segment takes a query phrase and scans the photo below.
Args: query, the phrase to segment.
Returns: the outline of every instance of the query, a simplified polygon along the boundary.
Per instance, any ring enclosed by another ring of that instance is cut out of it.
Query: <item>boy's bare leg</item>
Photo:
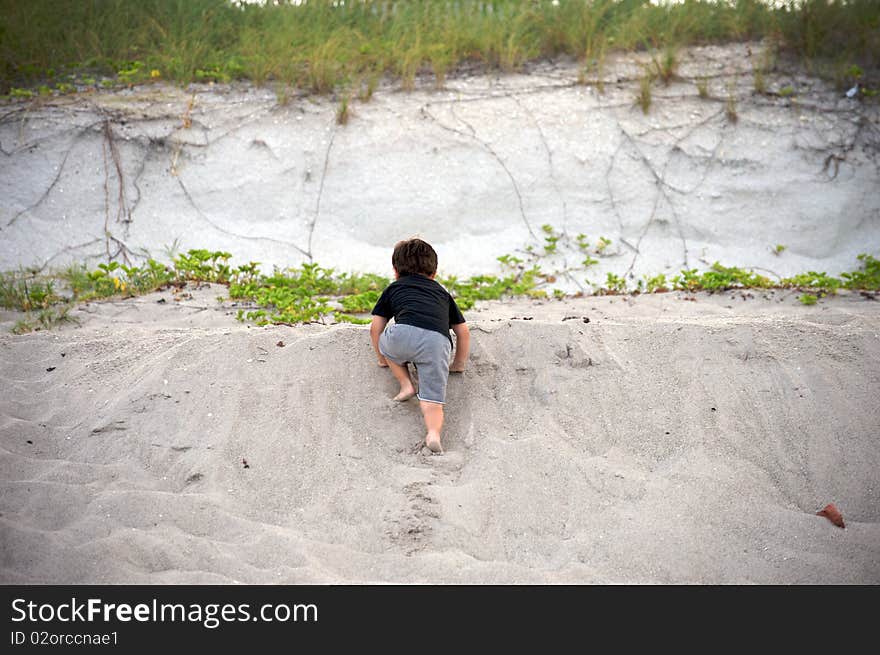
[[[394,398],[395,401],[405,401],[413,397],[416,393],[414,385],[407,366],[397,364],[389,359],[385,359],[392,373],[400,386],[400,391]]]
[[[427,434],[425,440],[427,447],[433,452],[438,453],[442,452],[441,440],[440,433],[442,429],[444,420],[443,404],[420,401],[420,406],[427,430]]]

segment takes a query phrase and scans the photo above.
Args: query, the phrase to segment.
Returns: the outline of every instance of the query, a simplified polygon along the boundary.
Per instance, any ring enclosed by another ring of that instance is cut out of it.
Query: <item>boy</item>
[[[443,407],[449,372],[463,372],[469,352],[469,332],[465,320],[451,295],[436,281],[437,255],[433,248],[422,239],[414,238],[396,244],[391,258],[396,278],[383,292],[372,311],[371,338],[380,367],[388,367],[401,387],[394,400],[405,401],[417,394],[427,430],[425,444],[434,453],[442,452],[440,432],[444,421]],[[419,388],[417,393],[407,365],[411,361],[418,371]],[[451,366],[448,360],[452,350],[451,328],[457,339],[456,353]],[[396,321],[385,329],[391,316]]]

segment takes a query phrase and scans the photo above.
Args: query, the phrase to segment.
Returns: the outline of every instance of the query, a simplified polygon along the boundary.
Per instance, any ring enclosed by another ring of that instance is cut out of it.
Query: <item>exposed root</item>
[[[330,139],[325,154],[321,177],[316,202],[314,216],[310,224],[307,249],[304,253],[308,258],[310,262],[313,261],[313,256],[312,243],[314,233],[320,213],[320,206],[323,195],[323,191],[330,159],[330,155],[336,135],[336,128],[334,127],[331,132]]]
[[[471,125],[461,119],[457,119],[470,129],[471,133],[467,133],[453,127],[446,125],[433,115],[428,109],[430,103],[421,108],[421,113],[431,120],[441,128],[449,132],[471,139],[477,143],[497,161],[508,177],[510,181],[515,195],[517,199],[521,218],[527,229],[531,237],[538,242],[538,237],[532,228],[526,214],[523,200],[521,192],[515,178],[505,162],[489,144],[476,136],[475,131]]]
[[[204,213],[197,205],[180,177],[176,177],[177,181],[186,198],[193,209],[201,219],[207,223],[214,229],[222,233],[239,239],[251,241],[264,241],[278,244],[295,249],[306,257],[310,257],[309,252],[292,242],[274,238],[249,235],[238,233],[224,228],[217,224]]]

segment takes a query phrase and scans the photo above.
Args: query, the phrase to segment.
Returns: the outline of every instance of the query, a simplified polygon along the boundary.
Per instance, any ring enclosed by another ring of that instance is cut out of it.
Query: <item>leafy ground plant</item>
[[[645,285],[648,293],[659,293],[668,291],[667,280],[665,274],[659,274],[655,276],[646,276]]]
[[[597,288],[597,293],[601,295],[626,293],[627,289],[626,279],[610,272],[606,275],[606,286]]]
[[[169,266],[149,258],[142,266],[129,266],[114,262],[99,264],[93,271],[80,264],[54,274],[20,271],[0,274],[0,306],[25,313],[12,330],[18,333],[44,329],[75,320],[69,313],[77,303],[135,296],[171,286],[182,286],[188,282],[211,282],[228,286],[228,300],[239,305],[237,319],[260,325],[341,322],[360,324],[369,322],[367,314],[391,279],[375,274],[339,273],[314,263],[262,273],[257,261],[232,267],[230,252],[193,249],[175,256]],[[511,297],[562,298],[566,295],[558,288],[549,288],[559,277],[594,266],[598,262],[588,254],[603,256],[612,240],[601,237],[594,248],[583,233],[573,239],[549,225],[544,228],[544,251],[526,247],[521,258],[510,254],[497,258],[504,271],[501,275],[478,275],[465,279],[449,276],[438,278],[465,311],[479,301]],[[811,271],[775,281],[750,270],[714,263],[708,271],[684,270],[668,280],[665,274],[647,276],[631,289],[625,277],[608,271],[604,284],[594,285],[595,294],[660,293],[671,289],[689,291],[719,291],[735,288],[790,288],[804,291],[800,301],[811,305],[810,297],[821,297],[841,289],[880,290],[880,260],[864,253],[858,257],[860,267],[837,278],[822,272]],[[587,256],[580,269],[543,270],[541,264],[567,255]]]
[[[880,289],[880,260],[864,253],[857,256],[857,259],[862,263],[858,270],[850,272],[845,272],[841,274],[844,286],[851,289],[861,289],[876,290]]]
[[[680,274],[673,277],[671,283],[674,289],[690,291],[702,290],[717,291],[740,287],[757,288],[766,288],[774,286],[772,281],[765,276],[750,271],[735,267],[726,267],[715,261],[709,271],[700,272],[696,269],[682,270]]]

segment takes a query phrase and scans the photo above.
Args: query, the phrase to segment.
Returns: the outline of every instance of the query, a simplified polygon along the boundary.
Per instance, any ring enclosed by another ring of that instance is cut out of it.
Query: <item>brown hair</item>
[[[429,277],[435,274],[437,269],[437,254],[430,244],[418,238],[413,238],[399,242],[395,245],[392,257],[392,265],[400,277],[408,275],[419,274]]]

